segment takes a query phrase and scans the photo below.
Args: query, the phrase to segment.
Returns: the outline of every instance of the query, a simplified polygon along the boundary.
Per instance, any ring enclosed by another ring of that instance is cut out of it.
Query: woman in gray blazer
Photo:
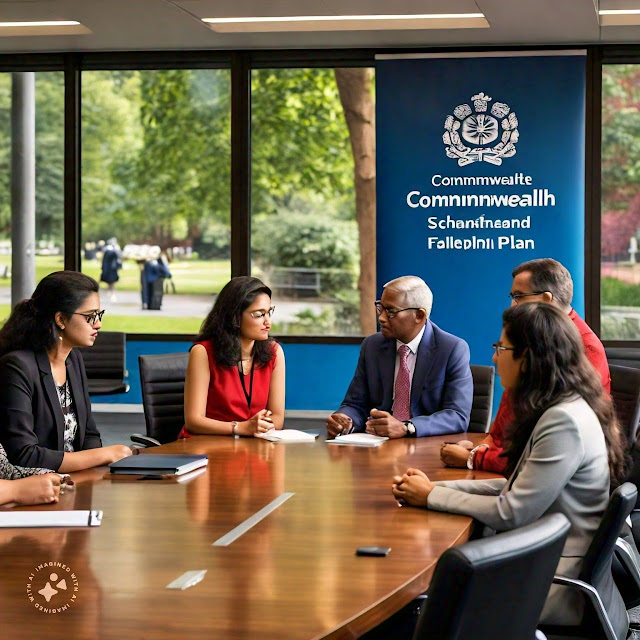
[[[431,482],[423,472],[413,468],[393,480],[393,495],[410,505],[471,516],[496,531],[505,531],[528,524],[549,513],[561,512],[570,520],[571,527],[558,568],[558,573],[571,577],[578,577],[582,561],[608,502],[611,482],[618,483],[624,471],[624,457],[621,432],[617,424],[610,397],[604,392],[597,373],[586,357],[583,344],[573,323],[557,309],[542,303],[529,303],[508,308],[503,315],[503,331],[493,357],[502,386],[510,390],[514,402],[515,418],[508,434],[509,445],[505,451],[508,479]],[[542,615],[542,622],[549,624],[574,624],[580,621],[583,607],[581,596],[570,589],[553,585]]]

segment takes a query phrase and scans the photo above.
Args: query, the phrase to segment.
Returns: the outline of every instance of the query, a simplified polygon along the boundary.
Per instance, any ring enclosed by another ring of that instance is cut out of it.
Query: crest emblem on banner
[[[495,102],[488,108],[493,98],[481,92],[471,97],[474,106],[473,110],[467,103],[458,105],[446,119],[444,125],[445,131],[442,138],[445,145],[446,156],[457,159],[459,167],[482,161],[498,166],[502,164],[503,158],[511,157],[516,154],[516,147],[519,137],[517,116],[506,103]]]

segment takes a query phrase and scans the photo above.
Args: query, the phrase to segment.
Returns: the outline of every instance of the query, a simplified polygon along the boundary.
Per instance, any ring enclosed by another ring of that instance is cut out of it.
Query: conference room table
[[[392,477],[411,467],[422,469],[434,480],[496,477],[490,473],[444,468],[438,457],[441,443],[467,437],[476,444],[485,434],[457,434],[453,436],[391,440],[376,448],[330,445],[321,436],[313,443],[275,443],[255,438],[195,437],[142,451],[141,456],[162,453],[208,454],[207,471],[181,481],[105,477],[106,467],[72,474],[76,489],[64,493],[57,505],[12,509],[103,510],[102,524],[98,527],[0,529],[0,631],[5,638],[45,638],[49,640],[146,638],[156,640],[183,638],[266,639],[317,639],[358,638],[427,589],[438,557],[448,548],[468,540],[472,526],[472,518],[398,505],[391,493]],[[72,584],[76,596],[65,610],[52,614],[36,608],[49,571],[56,572],[53,587],[64,577],[66,590],[58,588],[48,607],[68,601]],[[275,500],[282,503],[228,546],[212,545]],[[207,570],[201,582],[185,589],[167,589],[167,585],[186,572]],[[392,547],[387,557],[361,557],[354,554],[359,546]]]

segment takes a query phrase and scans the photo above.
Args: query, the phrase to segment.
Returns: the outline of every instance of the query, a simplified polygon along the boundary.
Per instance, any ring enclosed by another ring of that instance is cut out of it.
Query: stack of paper
[[[327,444],[351,445],[369,447],[375,447],[379,446],[390,438],[366,433],[353,433],[347,435],[339,436],[332,440],[327,440]]]
[[[285,429],[281,430],[271,429],[269,431],[255,435],[256,437],[275,442],[299,443],[300,442],[314,442],[318,435],[317,433],[310,433],[293,429]]]

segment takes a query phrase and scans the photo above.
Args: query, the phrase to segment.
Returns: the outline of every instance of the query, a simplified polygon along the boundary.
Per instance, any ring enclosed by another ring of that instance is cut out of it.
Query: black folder
[[[154,454],[148,453],[129,456],[109,465],[110,470],[112,474],[157,475],[180,475],[207,465],[208,461],[207,455],[173,454]]]

